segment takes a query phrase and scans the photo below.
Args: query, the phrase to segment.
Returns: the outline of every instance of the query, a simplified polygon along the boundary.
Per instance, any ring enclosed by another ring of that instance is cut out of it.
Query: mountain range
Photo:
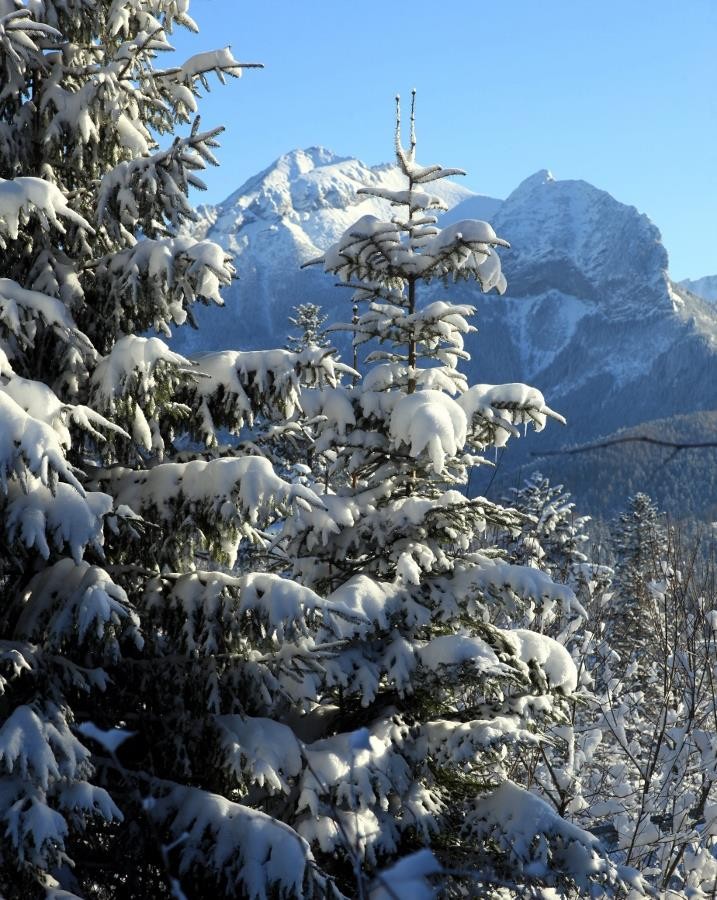
[[[470,381],[489,383],[523,381],[539,387],[552,407],[568,417],[568,428],[553,427],[509,447],[507,470],[530,463],[532,454],[570,444],[582,444],[626,427],[717,409],[717,305],[711,301],[717,278],[675,284],[668,275],[668,256],[657,227],[643,214],[583,180],[559,180],[545,169],[525,179],[505,200],[479,195],[454,182],[436,183],[435,188],[449,208],[439,224],[470,218],[487,219],[512,248],[500,252],[509,287],[506,296],[484,295],[468,282],[449,287],[450,299],[476,306],[478,333],[468,338]],[[198,333],[182,329],[173,344],[181,352],[230,347],[253,348],[283,345],[293,306],[308,301],[322,305],[331,322],[346,321],[351,315],[351,292],[339,288],[319,268],[299,269],[304,262],[318,255],[361,215],[391,216],[386,201],[356,196],[361,186],[402,187],[396,168],[384,165],[372,167],[318,147],[289,152],[215,206],[200,207],[196,233],[216,241],[233,254],[239,278],[224,294],[227,309],[200,309]],[[423,292],[426,301],[445,296],[447,288],[437,283]],[[580,485],[568,485],[579,497]],[[347,344],[337,346],[346,355]]]

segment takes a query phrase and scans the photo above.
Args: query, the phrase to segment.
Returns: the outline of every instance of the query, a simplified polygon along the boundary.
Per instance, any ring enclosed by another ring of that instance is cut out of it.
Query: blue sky
[[[649,215],[662,231],[674,278],[717,274],[717,0],[688,0],[680,5],[664,0],[516,0],[486,4],[455,2],[449,12],[432,2],[388,3],[377,0],[260,0],[192,0],[190,12],[201,28],[198,37],[178,30],[172,40],[182,55],[229,44],[239,60],[264,62],[265,70],[247,72],[242,79],[214,87],[201,106],[203,126],[226,124],[220,152],[221,168],[205,174],[209,192],[200,199],[217,202],[286,150],[318,144],[373,164],[391,160],[395,92],[408,97],[413,86],[418,90],[418,157],[424,163],[438,162],[468,170],[467,187],[502,198],[534,171],[548,167],[557,178],[583,178]]]

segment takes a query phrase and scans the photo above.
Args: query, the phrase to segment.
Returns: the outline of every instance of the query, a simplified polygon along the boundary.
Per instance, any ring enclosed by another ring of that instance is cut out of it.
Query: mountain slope
[[[529,460],[524,467],[511,469],[503,460],[493,478],[488,472],[473,478],[471,488],[477,493],[488,493],[491,499],[509,495],[510,489],[521,485],[528,476],[538,470],[555,484],[563,484],[572,494],[579,512],[587,511],[596,518],[612,519],[624,508],[626,498],[638,492],[648,493],[662,510],[675,520],[693,518],[708,522],[717,521],[717,447],[687,448],[677,451],[671,448],[636,441],[617,444],[604,448]],[[620,430],[610,437],[618,439],[644,436],[682,443],[709,443],[717,440],[717,411],[705,411],[642,423],[636,428]]]
[[[645,420],[717,406],[717,311],[709,304],[671,284],[667,272],[668,259],[657,228],[643,215],[583,181],[556,181],[548,172],[540,172],[523,182],[504,202],[492,220],[497,232],[512,243],[503,256],[509,289],[506,298],[478,297],[479,327],[485,340],[477,342],[473,376],[485,380],[524,380],[537,384],[569,421],[569,435],[555,430],[539,438],[542,446],[579,441]]]

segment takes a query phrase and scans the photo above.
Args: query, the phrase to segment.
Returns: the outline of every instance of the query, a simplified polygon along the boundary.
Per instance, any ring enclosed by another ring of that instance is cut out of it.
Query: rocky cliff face
[[[541,443],[569,440],[576,443],[623,426],[676,413],[717,407],[717,316],[713,307],[671,283],[667,270],[668,260],[658,229],[647,217],[583,181],[556,181],[548,172],[540,172],[523,182],[503,203],[492,219],[496,231],[512,243],[503,256],[509,291],[504,299],[480,297],[478,319],[483,339],[476,344],[475,375],[488,380],[526,380],[537,385],[569,419],[569,432],[541,436]],[[459,207],[448,215],[460,215]]]
[[[485,382],[526,381],[542,389],[552,406],[568,416],[569,429],[552,428],[512,451],[514,464],[530,452],[566,443],[579,443],[622,427],[675,414],[717,408],[717,308],[669,280],[667,254],[656,226],[645,216],[584,181],[558,181],[545,170],[528,178],[504,201],[476,195],[456,183],[443,185],[443,198],[450,208],[443,221],[476,218],[488,219],[512,247],[501,254],[508,283],[507,296],[482,295],[468,283],[451,287],[451,298],[476,305],[478,333],[469,340],[471,380]],[[292,306],[302,302],[322,303],[332,322],[350,317],[350,291],[334,287],[332,279],[317,269],[300,270],[300,265],[318,254],[361,215],[391,216],[385,201],[357,198],[356,190],[363,185],[402,186],[393,167],[368,167],[356,159],[340,158],[321,148],[290,152],[216,206],[202,208],[198,230],[234,253],[240,279],[225,293],[226,310],[201,310],[200,331],[177,335],[175,346],[181,351],[210,348],[282,346]],[[426,292],[426,299],[438,298],[447,290],[439,283]]]

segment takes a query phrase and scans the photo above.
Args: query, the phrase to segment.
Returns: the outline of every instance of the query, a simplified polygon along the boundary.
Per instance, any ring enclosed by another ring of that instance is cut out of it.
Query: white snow
[[[249,776],[254,783],[267,789],[269,793],[281,792],[288,794],[290,790],[290,780],[298,776],[302,769],[302,753],[300,744],[289,727],[272,719],[256,717],[245,717],[238,715],[224,715],[216,717],[215,721],[220,731],[222,748],[226,758],[228,768],[241,778]]]
[[[369,894],[369,900],[432,900],[436,895],[433,886],[426,882],[427,877],[440,874],[443,870],[433,853],[427,849],[422,849],[400,860],[389,868],[383,870],[376,876],[374,885]]]
[[[577,686],[577,672],[575,664],[569,652],[564,646],[548,636],[524,629],[514,629],[504,632],[505,639],[515,647],[519,657],[524,663],[532,663],[538,665],[546,674],[549,687],[553,689],[559,689],[566,694],[573,693]]]
[[[465,664],[469,664],[481,674],[505,674],[506,669],[500,661],[492,648],[481,638],[465,633],[457,633],[436,636],[416,652],[423,666],[432,671],[436,671],[443,666],[453,666]]]
[[[106,407],[112,410],[116,400],[124,395],[128,387],[128,379],[133,375],[132,390],[147,394],[156,387],[155,373],[157,366],[161,363],[182,369],[192,369],[192,362],[170,350],[168,346],[158,338],[147,338],[131,335],[119,338],[115,343],[110,353],[99,361],[93,373],[91,381],[93,392]]]
[[[467,425],[466,415],[459,404],[441,391],[422,390],[401,397],[394,405],[390,421],[390,436],[392,445],[398,449],[406,445],[412,457],[417,458],[425,450],[437,475],[444,470],[446,457],[454,457],[462,448],[466,441]]]
[[[177,785],[165,796],[157,799],[150,813],[161,821],[167,821],[173,835],[177,838],[184,836],[181,873],[198,866],[204,871],[208,865],[231,885],[240,881],[246,896],[258,899],[267,897],[267,887],[275,889],[280,895],[301,897],[313,859],[308,843],[290,827],[262,812],[209,792]]]
[[[139,618],[130,605],[125,590],[113,582],[106,570],[83,561],[77,562],[72,559],[63,559],[45,568],[31,579],[25,592],[23,607],[15,627],[15,635],[30,640],[42,640],[59,651],[67,641],[76,638],[79,643],[107,640],[112,657],[118,658],[117,636],[125,632],[140,649],[143,644],[139,631]]]
[[[112,511],[112,498],[107,494],[97,491],[79,492],[75,487],[61,483],[55,485],[54,493],[42,482],[28,478],[25,484],[25,489],[14,483],[9,486],[5,526],[10,540],[17,540],[27,548],[35,548],[47,560],[50,555],[50,543],[57,550],[69,549],[74,561],[79,564],[88,545],[101,555],[104,538],[103,530],[104,520]]]
[[[134,732],[122,728],[102,729],[90,721],[85,721],[75,726],[75,730],[82,735],[95,741],[111,754],[116,753],[120,746],[130,738],[134,736]]]
[[[7,180],[0,177],[0,247],[6,247],[5,237],[14,240],[18,238],[20,223],[26,221],[33,215],[37,217],[41,226],[46,229],[52,226],[62,233],[66,232],[60,218],[65,219],[89,232],[93,230],[84,218],[69,207],[66,197],[57,186],[41,178],[25,176]]]

